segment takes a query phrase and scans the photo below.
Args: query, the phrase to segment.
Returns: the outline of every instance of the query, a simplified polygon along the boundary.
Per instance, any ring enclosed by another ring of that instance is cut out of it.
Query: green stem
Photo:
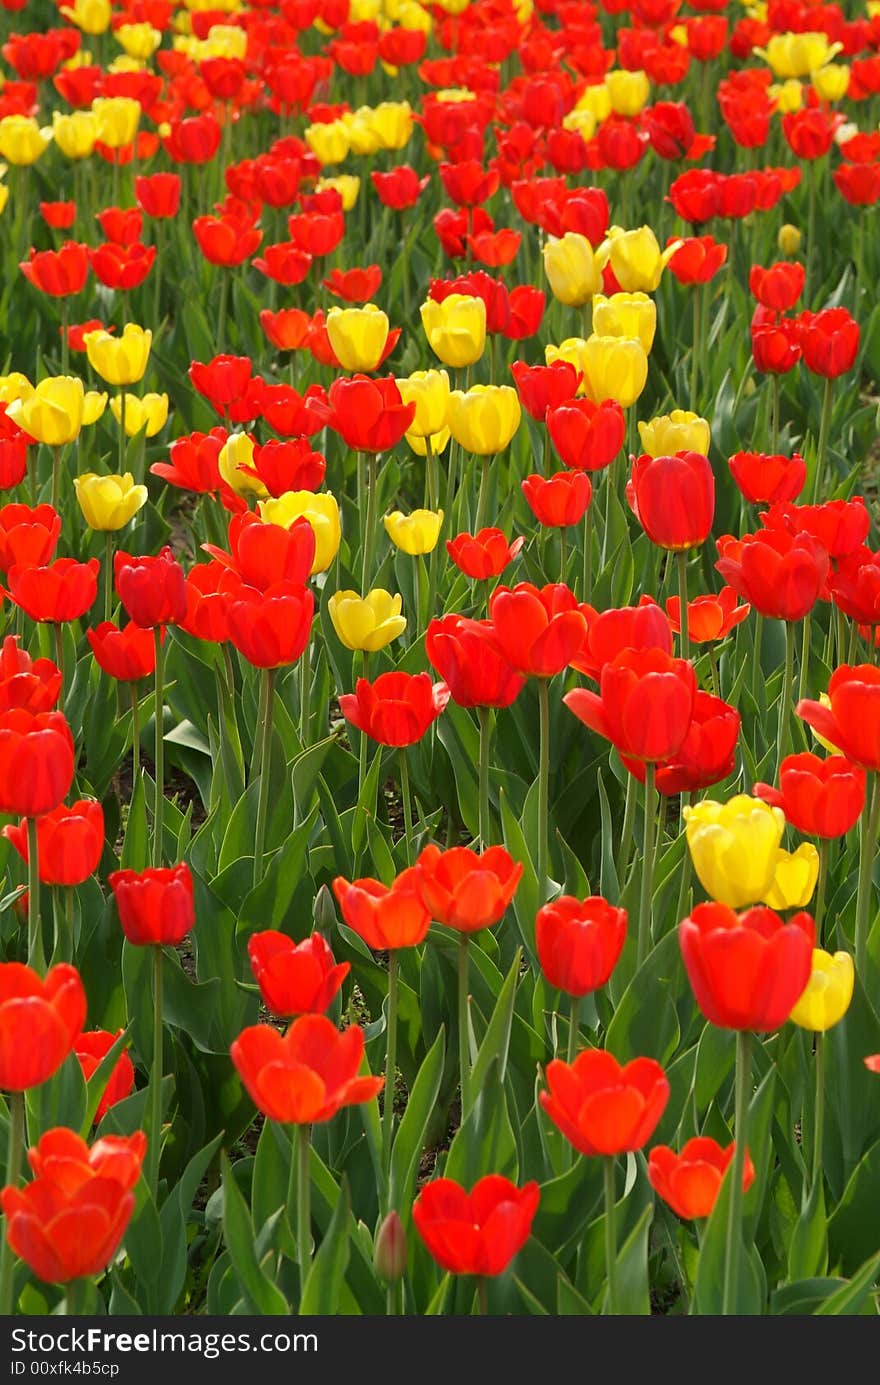
[[[803,627],[799,674],[799,699],[804,699],[806,695],[808,678],[811,640],[811,612],[807,612],[803,621]]]
[[[59,446],[52,446],[52,479],[51,502],[53,508],[58,511],[60,487],[60,465],[62,448]]]
[[[358,789],[358,803],[361,800],[367,773],[368,747],[368,739],[365,732],[359,731],[359,766]],[[369,653],[365,649],[362,653],[363,666],[362,676],[365,680],[369,680]]]
[[[780,765],[787,752],[789,742],[791,701],[794,654],[794,628],[792,622],[785,621],[785,659],[782,685],[780,690],[778,712],[777,769]]]
[[[400,786],[403,810],[405,831],[405,848],[407,865],[412,867],[414,854],[414,840],[411,797],[408,767],[405,748],[399,748],[398,757],[400,776]]]
[[[60,303],[61,321],[61,375],[67,375],[69,371],[69,344],[68,335],[70,304],[68,296],[63,296]]]
[[[307,641],[300,659],[299,669],[300,697],[300,737],[303,749],[307,749],[311,743],[311,638]]]
[[[861,818],[859,867],[855,935],[855,971],[865,985],[866,978],[867,947],[871,910],[871,898],[873,891],[872,870],[875,858],[880,812],[880,775],[869,772],[869,785]]]
[[[42,937],[40,907],[39,855],[37,821],[36,817],[27,817],[28,858],[28,965],[41,974],[45,971],[45,958]]]
[[[90,1283],[88,1278],[80,1277],[69,1282],[65,1287],[64,1316],[85,1316],[87,1309],[88,1292]]]
[[[808,167],[808,208],[806,273],[803,300],[806,307],[810,309],[812,298],[815,231],[817,187],[817,170],[818,160],[811,160]]]
[[[687,559],[686,551],[680,550],[675,553],[677,571],[680,612],[680,645],[681,659],[690,660],[689,615],[688,604]]]
[[[744,1030],[737,1033],[735,1101],[735,1150],[730,1172],[731,1182],[730,1186],[722,1314],[728,1316],[736,1313],[739,1268],[742,1251],[743,1177],[745,1162],[751,1079],[751,1032]]]
[[[64,695],[65,673],[65,667],[63,633],[63,629],[60,622],[53,622],[52,625],[55,649],[55,660],[58,668],[61,674],[61,690],[59,696],[59,702],[63,703]]]
[[[120,410],[118,444],[118,474],[123,475],[125,468],[125,457],[126,435],[125,423],[126,417],[126,393],[124,385],[120,390],[119,396]]]
[[[310,1171],[310,1126],[306,1124],[297,1124],[295,1130],[293,1155],[296,1165],[297,1188],[296,1211],[298,1260],[300,1271],[300,1293],[302,1297],[311,1263]]]
[[[255,838],[255,847],[253,881],[254,888],[260,883],[263,873],[263,865],[271,770],[271,748],[274,702],[275,668],[263,669],[264,704],[264,714],[259,731],[260,739],[260,770]]]
[[[775,455],[778,451],[780,412],[781,381],[778,373],[771,373],[771,454]]]
[[[396,1066],[398,992],[398,953],[393,948],[389,951],[388,976],[387,1042],[383,1115],[383,1162],[386,1184],[386,1208],[389,1212],[393,1207],[391,1177],[391,1159],[394,1118],[394,1101]]]
[[[824,917],[828,869],[828,861],[830,844],[828,839],[821,838],[818,845],[819,863],[814,909],[815,938],[817,947],[822,947],[822,929]]]
[[[654,831],[656,811],[655,775],[656,768],[653,762],[645,762],[643,851],[638,930],[637,965],[641,966],[647,957],[651,943],[654,849]]]
[[[163,950],[161,945],[153,945],[153,1058],[149,1084],[150,1119],[148,1153],[149,1185],[155,1201],[157,1200],[162,1128],[163,1010]]]
[[[618,1315],[617,1282],[617,1249],[616,1222],[615,1155],[604,1157],[605,1229],[605,1248],[607,1291],[607,1314]]]
[[[481,849],[485,851],[490,844],[490,818],[489,775],[491,728],[491,710],[487,707],[481,705],[478,709],[480,733],[479,766],[479,834]]]
[[[571,995],[570,1000],[569,1025],[566,1057],[566,1061],[570,1066],[576,1057],[580,1032],[579,1023],[581,1000],[581,996]]]
[[[620,882],[622,888],[624,886],[629,866],[632,848],[633,827],[635,815],[637,788],[637,781],[634,776],[630,774],[627,779],[623,822],[620,839],[619,858],[621,863]]]
[[[815,1097],[811,1187],[815,1189],[821,1176],[824,1127],[825,1093],[825,1054],[824,1033],[820,1031],[816,1035],[815,1064]]]
[[[549,779],[550,735],[549,683],[547,678],[539,678],[538,685],[540,720],[538,793],[538,825],[537,860],[538,906],[543,905],[547,898],[549,871],[548,863],[549,817]]]
[[[228,295],[229,291],[229,272],[224,272],[221,268],[221,278],[219,304],[219,315],[217,339],[217,350],[219,354],[223,354],[225,350],[225,339]]]
[[[135,682],[129,683],[132,713],[132,730],[131,737],[132,759],[132,794],[138,781],[140,770],[140,738],[138,686]]]
[[[701,346],[702,308],[701,298],[702,294],[702,285],[697,284],[694,288],[693,301],[693,346],[691,364],[691,408],[694,412],[699,413],[698,404],[699,380]]]
[[[11,1092],[8,1103],[10,1120],[7,1151],[6,1186],[17,1186],[24,1145],[24,1119],[25,1109],[23,1092]],[[13,1282],[15,1257],[6,1235],[4,1233],[0,1253],[0,1316],[10,1317],[13,1309]]]
[[[155,801],[153,855],[153,866],[161,867],[163,854],[164,756],[164,652],[161,626],[157,626],[153,629],[155,654],[155,703],[154,714],[155,736]]]
[[[567,556],[567,549],[565,527],[561,526],[559,530],[560,554],[559,579],[560,583],[565,583],[566,578]]]
[[[463,931],[460,936],[457,973],[458,981],[458,1007],[459,1057],[461,1100],[461,1123],[463,1124],[470,1112],[470,1072],[468,1004],[469,986],[469,935]]]
[[[755,622],[754,638],[752,691],[754,700],[758,702],[758,692],[761,685],[762,676],[761,665],[761,653],[764,617],[760,613],[756,613]]]
[[[110,621],[112,608],[113,576],[113,532],[108,530],[104,537],[104,579],[105,583],[104,590],[104,605],[103,612],[105,621]]]
[[[826,378],[824,384],[823,400],[817,449],[815,473],[813,479],[813,503],[816,503],[820,494],[825,464],[832,409],[832,382],[831,378]]]
[[[486,510],[488,501],[490,462],[490,456],[481,456],[481,474],[475,522],[475,533],[484,527]]]
[[[367,454],[367,470],[366,485],[367,491],[365,525],[363,542],[361,594],[364,598],[370,589],[371,575],[375,545],[375,534],[377,519],[377,497],[376,454],[371,452]]]
[[[583,575],[583,602],[590,604],[592,597],[592,558],[593,520],[592,497],[584,515]],[[610,486],[611,482],[610,474],[606,481],[606,486]],[[606,537],[608,525],[606,516]]]

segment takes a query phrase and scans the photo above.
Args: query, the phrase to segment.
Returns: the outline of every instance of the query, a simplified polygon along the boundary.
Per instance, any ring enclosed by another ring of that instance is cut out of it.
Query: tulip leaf
[[[837,1289],[826,1298],[815,1311],[815,1315],[859,1315],[873,1291],[880,1271],[880,1253],[874,1253],[848,1282]],[[871,1308],[871,1315],[876,1311]]]
[[[408,1096],[406,1107],[395,1136],[392,1151],[392,1204],[399,1209],[404,1221],[409,1219],[413,1194],[428,1127],[435,1108],[443,1073],[445,1053],[445,1029],[441,1026],[431,1047],[419,1066],[417,1075]]]
[[[80,1134],[83,1139],[87,1139],[95,1118],[95,1114],[100,1103],[117,1061],[130,1042],[130,1024],[116,1038],[110,1048],[100,1061],[86,1084],[86,1110],[80,1125]]]
[[[281,1292],[261,1267],[256,1256],[254,1228],[247,1205],[224,1154],[222,1158],[223,1216],[224,1237],[239,1285],[251,1312],[263,1315],[288,1315],[290,1310],[286,1300]]]
[[[132,794],[124,837],[120,864],[123,869],[143,870],[149,863],[149,837],[144,780],[141,776],[133,786]]]
[[[534,932],[538,901],[538,890],[536,869],[523,829],[513,814],[506,794],[502,790],[499,796],[504,845],[514,860],[523,863],[523,873],[513,899],[513,912],[521,939],[528,956],[534,960],[535,954]]]
[[[137,1206],[127,1229],[124,1242],[137,1282],[147,1293],[144,1307],[155,1311],[155,1290],[164,1271],[162,1230],[154,1199],[143,1175],[136,1190]]]
[[[483,1170],[489,1169],[515,1181],[518,1173],[517,1149],[504,1088],[500,1074],[500,1060],[495,1058],[489,1067],[482,1086],[475,1094],[474,1106],[457,1132],[451,1145],[444,1170],[444,1175],[462,1183],[466,1187],[472,1186]]]
[[[330,1224],[324,1235],[306,1279],[299,1307],[299,1315],[334,1315],[338,1312],[345,1274],[349,1259],[350,1198],[347,1180],[342,1177],[339,1194]]]
[[[804,1201],[800,1214],[792,1232],[788,1252],[788,1276],[790,1280],[805,1279],[823,1275],[827,1268],[829,1228],[826,1217],[823,1181],[820,1175],[815,1181]]]
[[[521,963],[521,949],[518,949],[498,994],[496,1004],[472,1068],[471,1082],[474,1091],[480,1091],[492,1061],[497,1058],[501,1082],[505,1080],[517,986]]]
[[[159,1215],[162,1238],[162,1282],[160,1288],[160,1313],[173,1313],[186,1278],[187,1262],[187,1243],[186,1230],[196,1193],[207,1170],[219,1149],[223,1137],[222,1132],[194,1155],[187,1165],[182,1177],[166,1198]]]
[[[843,1271],[851,1273],[877,1248],[876,1211],[880,1197],[880,1140],[862,1158],[851,1175],[842,1197],[829,1222],[828,1227],[832,1263],[840,1266]]]
[[[649,1315],[651,1311],[648,1268],[648,1239],[654,1210],[652,1202],[644,1209],[635,1226],[617,1253],[617,1312],[628,1315]]]
[[[662,1064],[668,1062],[678,1046],[680,1031],[675,1001],[684,980],[677,931],[666,935],[652,951],[633,977],[616,1008],[606,1035],[606,1046],[621,1063],[639,1056],[653,1057]]]

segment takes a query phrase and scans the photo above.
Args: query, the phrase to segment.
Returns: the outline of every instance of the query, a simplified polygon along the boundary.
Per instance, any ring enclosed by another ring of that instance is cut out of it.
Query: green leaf
[[[186,1227],[192,1212],[194,1198],[205,1173],[216,1155],[223,1138],[222,1131],[189,1161],[181,1179],[166,1199],[159,1213],[162,1242],[162,1281],[160,1287],[160,1313],[173,1313],[185,1281],[187,1265],[187,1250]]]
[[[471,1080],[472,1090],[477,1091],[481,1089],[491,1063],[497,1058],[501,1082],[505,1079],[517,985],[521,966],[521,949],[517,948],[513,961],[498,995],[496,1004],[473,1066]]]
[[[617,1282],[618,1312],[627,1315],[650,1315],[650,1294],[648,1268],[648,1240],[654,1210],[652,1202],[644,1209],[635,1227],[617,1253]]]
[[[405,1220],[410,1217],[412,1199],[427,1130],[433,1115],[443,1074],[445,1055],[445,1029],[441,1026],[432,1046],[421,1063],[394,1140],[391,1159],[391,1174],[393,1194],[393,1205],[402,1208],[401,1215]]]
[[[621,998],[607,1031],[605,1046],[622,1063],[639,1056],[653,1057],[662,1064],[667,1063],[677,1048],[681,1036],[675,998],[683,983],[683,974],[677,930],[665,936],[650,953],[635,975]]]
[[[223,1213],[224,1237],[238,1281],[250,1311],[262,1315],[289,1315],[290,1309],[284,1296],[261,1267],[256,1257],[254,1229],[246,1203],[232,1173],[229,1163],[224,1154],[222,1161]]]
[[[338,1313],[345,1273],[349,1260],[350,1197],[347,1180],[343,1177],[340,1187],[340,1192],[330,1225],[317,1252],[307,1277],[299,1308],[300,1315],[334,1315]]]
[[[791,1281],[822,1276],[827,1268],[828,1258],[828,1226],[826,1218],[823,1180],[820,1175],[815,1181],[804,1203],[792,1233],[788,1255],[788,1276]]]
[[[79,1128],[83,1140],[88,1138],[97,1110],[117,1061],[130,1042],[130,1025],[118,1035],[111,1047],[99,1063],[86,1084],[86,1102],[85,1113]]]
[[[880,1252],[870,1257],[851,1280],[831,1294],[815,1311],[815,1315],[858,1315],[873,1289],[880,1270]]]

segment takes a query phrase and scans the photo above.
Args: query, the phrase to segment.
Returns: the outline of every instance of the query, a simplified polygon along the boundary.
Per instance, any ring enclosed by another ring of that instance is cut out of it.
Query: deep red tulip
[[[573,667],[588,676],[597,680],[603,666],[611,661],[625,649],[643,650],[656,649],[671,656],[673,647],[670,622],[663,610],[652,597],[643,593],[637,606],[614,608],[599,612],[587,605],[581,607],[587,622],[585,639],[577,655],[571,662]]]
[[[506,321],[501,330],[507,340],[521,341],[533,337],[539,330],[546,305],[546,295],[544,291],[526,283],[512,289],[507,297],[507,312]]]
[[[365,303],[374,298],[382,283],[382,270],[376,263],[363,268],[352,268],[345,271],[336,268],[322,281],[323,285],[330,293],[348,303],[356,304]]]
[[[229,638],[251,665],[265,669],[282,667],[294,663],[302,654],[309,640],[314,612],[314,598],[312,592],[299,580],[280,580],[262,590],[247,585],[229,602],[228,611]]]
[[[7,635],[0,649],[0,713],[17,708],[22,708],[32,713],[47,712],[55,706],[62,687],[62,675],[57,666],[48,658],[32,659],[26,650],[20,647],[19,637]]]
[[[296,248],[312,257],[320,257],[330,254],[341,241],[345,230],[344,214],[340,211],[324,213],[310,211],[292,215],[288,219],[288,227],[291,241]]]
[[[221,417],[235,423],[247,422],[260,415],[265,382],[259,376],[252,376],[252,364],[249,357],[227,355],[216,356],[208,363],[192,362],[189,368],[189,378],[194,388],[209,401]]]
[[[70,1053],[86,1018],[86,996],[79,974],[71,965],[63,964],[52,967],[42,979],[30,968],[18,963],[0,963],[0,1091],[24,1091],[40,1085],[54,1074]]]
[[[525,681],[496,648],[491,638],[491,623],[487,621],[473,621],[452,614],[430,621],[425,638],[426,652],[429,660],[448,686],[452,699],[462,707],[505,707],[511,705],[523,688]]]
[[[537,421],[544,422],[549,411],[569,401],[573,401],[582,376],[570,362],[558,360],[551,365],[529,366],[520,361],[512,362],[511,369],[522,406]]]
[[[414,675],[401,672],[390,672],[381,675],[372,683],[362,677],[357,680],[355,693],[341,696],[339,702],[343,716],[359,730],[381,744],[399,747],[409,745],[420,739],[444,709],[451,693],[445,682],[433,683],[429,674],[424,672]]]
[[[204,164],[212,160],[219,150],[222,134],[222,128],[214,113],[207,112],[203,114],[171,120],[169,133],[163,140],[165,149],[173,161],[188,164]]]
[[[253,975],[259,986],[263,1002],[272,1014],[285,1018],[308,1013],[324,1013],[329,1007],[350,970],[349,962],[336,964],[331,950],[322,935],[316,932],[299,943],[277,930],[271,929],[252,934],[248,941],[248,955]]]
[[[608,466],[623,447],[626,429],[625,416],[619,404],[613,400],[607,400],[598,405],[585,398],[578,398],[549,409],[546,416],[546,424],[554,446],[564,464],[577,470],[596,471]]]
[[[796,713],[821,736],[857,765],[869,770],[880,770],[880,669],[868,664],[842,665],[833,672],[828,687],[830,706],[804,699],[797,704]]]
[[[179,628],[197,639],[211,642],[224,643],[230,639],[229,624],[229,608],[232,601],[240,598],[245,585],[236,571],[226,563],[215,559],[207,563],[198,564],[190,570],[185,579],[187,609],[185,617],[179,622]]]
[[[762,373],[784,374],[791,370],[801,357],[801,346],[796,327],[793,321],[788,319],[779,319],[776,323],[764,322],[752,326],[751,331],[752,352],[755,368]]]
[[[37,819],[39,879],[46,885],[72,886],[81,884],[97,870],[104,847],[104,816],[100,803],[92,799],[81,799],[68,806],[62,804]],[[29,861],[27,820],[23,819],[16,825],[5,826],[2,834],[13,846],[25,863]]]
[[[859,325],[845,308],[828,308],[816,313],[803,313],[798,320],[799,338],[805,366],[813,373],[828,379],[836,378],[852,369],[858,353],[860,338]]]
[[[726,262],[729,247],[718,242],[711,236],[706,236],[684,238],[668,263],[668,269],[681,284],[688,285],[708,283]],[[667,246],[671,244],[673,237],[667,240]]]
[[[793,261],[781,261],[765,269],[757,265],[752,266],[749,277],[749,289],[762,306],[777,313],[783,313],[792,309],[803,291],[805,276],[805,266],[799,262]]]
[[[223,484],[218,465],[219,454],[228,438],[227,430],[216,427],[207,434],[197,432],[177,438],[169,447],[170,463],[156,462],[151,465],[150,470],[171,485],[199,493],[210,493],[220,490]]]
[[[229,218],[204,215],[194,219],[192,225],[193,232],[200,249],[206,260],[213,265],[228,267],[238,266],[251,257],[259,247],[262,239],[262,232],[257,228],[243,229]]]
[[[101,562],[96,557],[82,564],[71,558],[60,558],[44,566],[25,567],[13,566],[7,574],[10,594],[14,602],[34,621],[61,623],[77,619],[90,609],[97,597],[97,580]]]
[[[88,250],[88,256],[92,269],[99,281],[105,286],[118,291],[128,291],[142,284],[152,268],[156,257],[156,247],[139,243],[123,246],[110,241]]]
[[[277,497],[289,491],[309,490],[315,492],[323,485],[326,471],[326,461],[321,453],[313,450],[305,437],[282,441],[273,439],[254,449],[253,466],[239,468],[244,474],[252,475],[261,480],[271,495]]]
[[[670,1087],[662,1066],[653,1059],[641,1057],[621,1066],[610,1053],[597,1049],[584,1049],[570,1065],[556,1058],[548,1064],[546,1075],[549,1091],[540,1093],[540,1105],[569,1142],[582,1154],[610,1156],[640,1150],[650,1138],[667,1104]]]
[[[77,1038],[73,1050],[80,1064],[85,1082],[89,1080],[121,1035],[122,1029],[114,1033],[100,1029],[81,1033]],[[135,1074],[133,1063],[127,1052],[123,1050],[114,1064],[95,1112],[94,1123],[99,1124],[104,1115],[111,1107],[131,1094],[134,1086]]]
[[[502,1274],[528,1239],[540,1197],[539,1185],[533,1181],[520,1188],[501,1175],[493,1174],[480,1178],[468,1194],[460,1184],[449,1178],[435,1179],[423,1186],[413,1206],[412,1213],[415,1227],[433,1259],[448,1273],[488,1277]]]
[[[428,174],[422,179],[409,165],[403,164],[387,172],[372,171],[370,176],[380,201],[386,206],[398,211],[407,209],[415,205],[430,180]]]
[[[774,806],[781,807],[788,822],[804,835],[830,839],[845,835],[857,822],[864,806],[866,778],[865,771],[842,756],[833,755],[823,759],[811,753],[788,755],[782,761],[779,772],[779,789],[757,782],[752,789],[753,794]]]
[[[310,385],[302,396],[291,386],[280,383],[273,386],[264,386],[261,398],[261,412],[268,426],[286,438],[304,436],[311,437],[325,426],[328,416],[328,405],[326,392],[321,385]]]
[[[525,541],[521,536],[509,543],[502,531],[496,528],[483,528],[474,535],[463,533],[445,543],[450,557],[457,567],[469,577],[476,580],[484,580],[498,575],[517,557]]]
[[[740,913],[718,902],[698,905],[679,925],[679,940],[684,964],[700,1010],[710,1023],[725,1029],[770,1032],[779,1028],[787,1019],[810,979],[815,930],[812,916],[801,911],[785,922],[773,910],[760,905]]]
[[[189,867],[182,863],[169,868],[148,868],[139,872],[129,869],[113,871],[107,878],[115,898],[121,926],[128,941],[135,945],[177,945],[195,925],[195,912],[193,882]]]
[[[179,210],[181,194],[181,177],[176,173],[158,173],[148,176],[136,176],[134,180],[134,190],[137,203],[143,213],[153,219],[169,219],[175,217]]]
[[[568,587],[563,584],[550,584],[541,589],[529,583],[521,583],[512,589],[502,586],[495,589],[488,605],[493,637],[499,650],[516,670],[529,676],[552,677],[570,664],[583,643],[587,627],[584,611]]]
[[[669,1146],[657,1145],[650,1151],[647,1170],[649,1181],[656,1192],[680,1218],[687,1220],[708,1217],[713,1210],[725,1174],[734,1157],[736,1147],[732,1142],[723,1149],[712,1137],[698,1136],[688,1140],[677,1155]],[[747,1192],[754,1181],[755,1171],[751,1158],[746,1150],[742,1184],[743,1193]]]
[[[354,450],[370,452],[385,452],[391,450],[401,439],[415,416],[416,402],[404,404],[394,377],[372,378],[364,374],[356,374],[352,377],[335,378],[329,389],[330,416],[326,421],[343,439],[347,446]]]
[[[288,287],[302,283],[307,277],[313,261],[313,256],[293,242],[289,241],[265,246],[262,255],[253,260],[254,267],[269,278]]]
[[[66,297],[80,292],[84,287],[88,276],[89,256],[87,247],[83,244],[67,240],[58,250],[48,250],[40,252],[31,249],[28,260],[20,264],[21,271],[34,287],[51,297]]]
[[[667,160],[680,159],[687,155],[694,141],[695,129],[692,116],[685,102],[660,101],[644,109],[642,119],[653,150],[660,157]]]
[[[342,876],[334,878],[333,887],[344,922],[375,951],[383,951],[419,945],[427,934],[431,920],[418,887],[418,875],[415,868],[408,868],[399,874],[389,887],[370,877],[349,882]]]
[[[578,471],[562,471],[546,477],[536,473],[525,477],[520,484],[525,500],[538,522],[547,527],[568,527],[581,522],[592,500],[592,484],[586,472]]]
[[[682,174],[670,185],[668,197],[678,215],[684,220],[694,225],[701,225],[719,213],[718,175],[711,170],[705,169],[692,169]]]
[[[828,574],[828,589],[835,605],[846,615],[864,625],[870,626],[880,624],[880,554],[862,546],[837,562],[834,570]]]
[[[44,566],[50,562],[55,552],[61,531],[61,517],[50,504],[42,504],[32,508],[27,505],[13,502],[0,507],[0,571],[7,572],[14,566]]]
[[[805,533],[813,536],[833,560],[838,561],[860,550],[870,530],[871,518],[862,496],[855,496],[847,500],[830,500],[818,505],[796,505],[783,502],[774,503],[769,510],[759,515],[765,529],[784,529],[793,534]]]
[[[284,1036],[271,1026],[263,1024],[246,1028],[233,1043],[230,1050],[233,1063],[249,1095],[259,1110],[271,1119],[284,1123],[309,1124],[328,1121],[343,1107],[372,1100],[384,1084],[383,1077],[358,1076],[364,1049],[364,1032],[358,1025],[352,1025],[340,1033],[325,1016],[308,1014],[295,1020]]]
[[[837,125],[844,118],[815,107],[804,107],[796,111],[787,113],[782,116],[781,124],[784,137],[797,158],[809,160],[818,159],[829,152]]]
[[[718,783],[732,775],[735,767],[735,756],[741,723],[739,713],[731,705],[701,689],[697,689],[691,722],[682,744],[672,757],[657,764],[655,770],[655,786],[658,792],[668,797],[697,791]],[[640,782],[645,782],[645,761],[620,755],[625,768]]]
[[[280,583],[292,583],[302,586],[308,581],[315,555],[315,533],[309,521],[303,517],[298,518],[287,528],[273,524],[265,524],[252,512],[246,511],[231,518],[228,529],[230,549],[228,553],[210,544],[203,545],[204,550],[223,563],[233,568],[246,586],[264,592]]]
[[[523,872],[522,863],[514,861],[504,847],[494,846],[478,853],[466,847],[453,847],[444,851],[431,844],[421,852],[416,865],[418,888],[425,906],[433,920],[462,933],[471,933],[498,923],[512,900]]]
[[[104,209],[96,214],[96,218],[106,239],[123,246],[128,246],[140,241],[143,227],[143,214],[139,208],[122,208],[114,206]]]
[[[679,551],[701,545],[709,535],[714,517],[715,495],[714,475],[708,458],[696,452],[681,451],[672,456],[651,457],[644,455],[635,458],[626,491],[628,501],[649,539],[660,547]]]
[[[570,995],[581,997],[606,984],[619,958],[626,938],[627,911],[613,906],[599,895],[580,900],[570,895],[561,895],[538,910],[535,923],[535,940],[539,963],[548,983]]]
[[[880,163],[855,163],[841,165],[833,171],[832,176],[835,186],[842,196],[850,205],[861,207],[875,205],[880,198]]]
[[[11,489],[19,485],[27,473],[29,437],[20,427],[7,417],[4,406],[0,403],[0,491]]]
[[[635,650],[627,648],[600,669],[600,694],[578,687],[562,698],[566,706],[590,728],[612,742],[619,752],[636,759],[654,762],[669,760],[681,747],[693,717],[696,683],[692,664],[655,649]]]
[[[155,668],[155,649],[152,631],[132,622],[123,627],[119,627],[112,622],[104,622],[86,632],[93,655],[100,668],[111,677],[120,681],[134,682],[153,675]]]
[[[795,500],[801,493],[806,482],[806,465],[802,456],[795,451],[790,458],[777,454],[767,454],[751,452],[738,452],[728,459],[728,465],[732,476],[744,498],[752,504]]]
[[[68,345],[71,351],[79,353],[85,353],[87,349],[84,338],[93,331],[106,331],[112,334],[116,330],[114,324],[105,324],[99,319],[91,319],[85,322],[70,325],[67,330]]]
[[[766,529],[754,534],[747,534],[740,540],[724,538],[718,540],[718,550],[721,556],[715,565],[728,584],[761,615],[788,621],[800,621],[814,606],[823,587],[828,568],[827,552],[812,535],[804,533],[793,535],[786,530]]]
[[[690,642],[698,644],[725,639],[734,627],[747,618],[751,608],[747,605],[737,606],[737,593],[731,587],[724,587],[718,595],[699,596],[688,602],[687,613],[687,625]],[[679,597],[669,597],[664,605],[672,630],[677,634],[681,633],[681,620],[680,601]]]
[[[135,624],[144,628],[176,623],[184,617],[186,610],[186,599],[183,569],[174,557],[170,548],[164,547],[157,556],[134,556],[121,551],[114,554],[114,575],[117,592],[126,612]]]

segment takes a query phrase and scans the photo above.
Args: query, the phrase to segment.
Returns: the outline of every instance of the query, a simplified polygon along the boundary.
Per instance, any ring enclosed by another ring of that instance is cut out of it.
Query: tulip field
[[[880,1310],[880,346],[880,0],[68,0],[0,0],[0,1316],[874,1315]]]

